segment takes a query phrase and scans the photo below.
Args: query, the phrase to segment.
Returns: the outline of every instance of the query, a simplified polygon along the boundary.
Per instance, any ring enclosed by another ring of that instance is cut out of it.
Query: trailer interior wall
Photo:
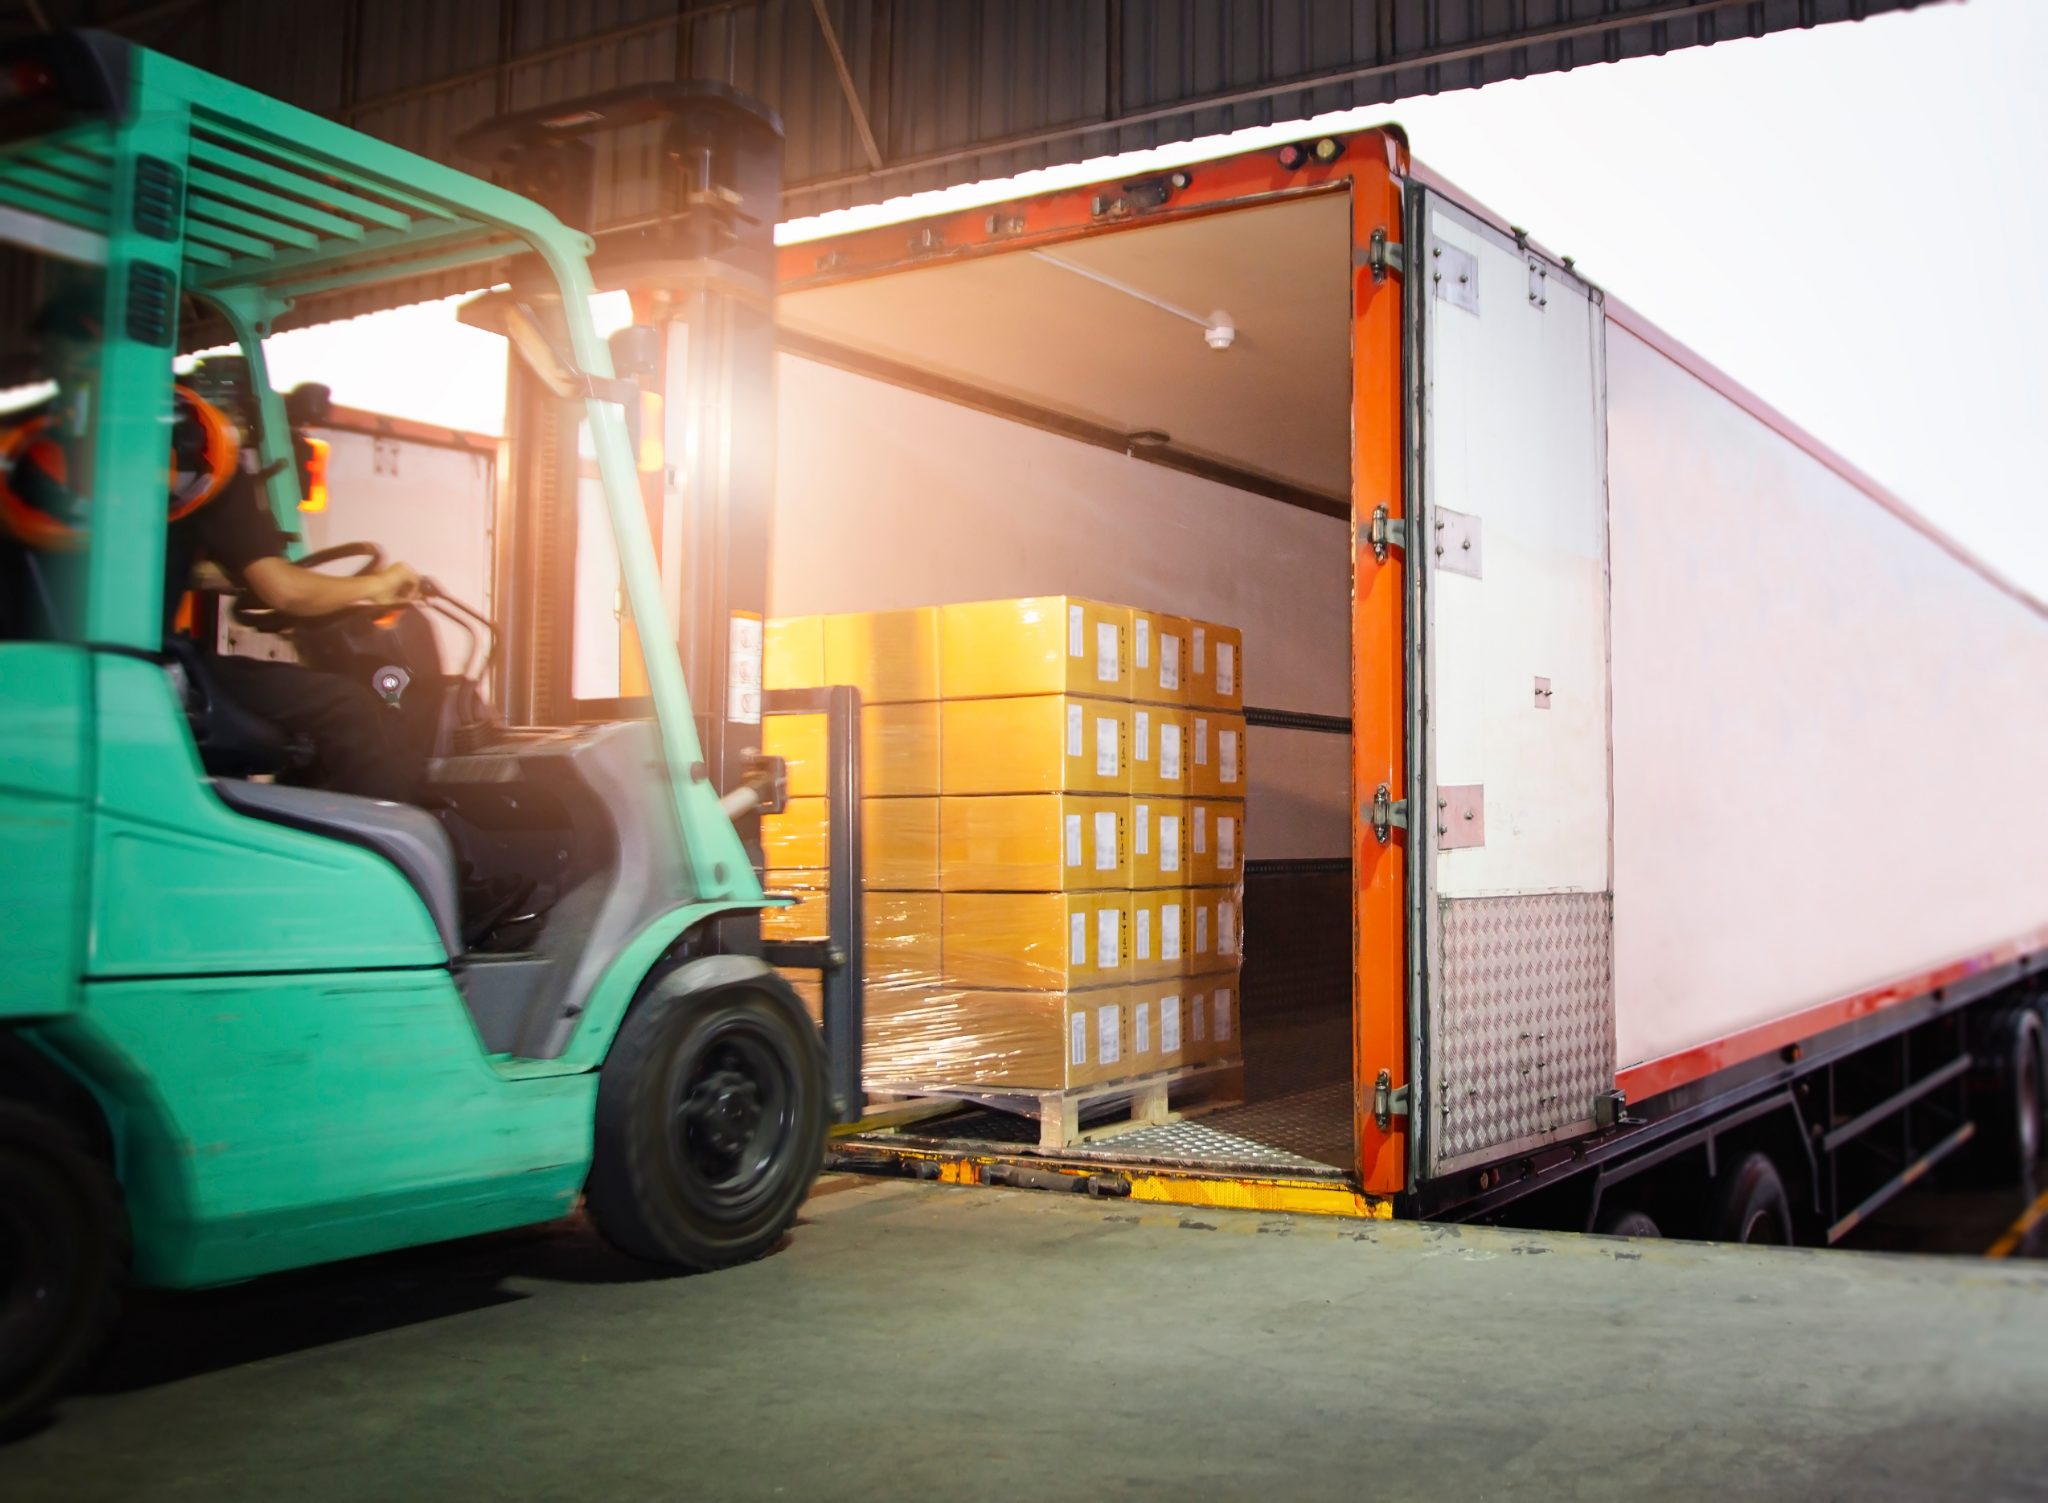
[[[2041,782],[2048,741],[2048,617],[1962,561],[1775,427],[1612,318],[1607,327],[1609,497],[1611,514],[1617,1044],[1625,1084],[1631,1064],[1703,1051],[1638,1078],[1672,1085],[1750,1050],[1704,1049],[1767,1023],[1822,1008],[1810,1033],[1831,1022],[1829,1003],[2036,935],[2048,914],[2048,800]]]

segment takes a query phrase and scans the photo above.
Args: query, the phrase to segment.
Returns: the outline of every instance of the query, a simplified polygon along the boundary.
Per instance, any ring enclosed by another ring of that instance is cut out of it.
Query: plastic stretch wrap
[[[1237,633],[1211,624],[1061,596],[774,623],[767,640],[784,676],[816,661],[824,683],[854,682],[863,691],[864,1073],[869,1085],[1044,1092],[1095,1086],[1237,1057],[1245,765]],[[798,901],[762,918],[765,939],[825,938],[827,728],[823,716],[780,716],[764,726],[764,749],[786,759],[791,797],[785,812],[762,820],[769,883]],[[815,972],[791,977],[815,1013],[821,989]]]

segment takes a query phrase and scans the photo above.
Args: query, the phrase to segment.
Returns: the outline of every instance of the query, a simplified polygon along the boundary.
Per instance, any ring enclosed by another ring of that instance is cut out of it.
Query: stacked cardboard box
[[[1067,596],[770,622],[764,678],[768,688],[854,683],[863,693],[864,884],[867,892],[867,1072],[870,1080],[1047,1090],[1102,1083],[1236,1054],[1245,771],[1239,633],[1232,628]],[[762,823],[770,886],[803,899],[763,921],[772,937],[821,933],[825,854],[823,718],[780,716],[764,725],[764,748],[789,762],[789,810]]]

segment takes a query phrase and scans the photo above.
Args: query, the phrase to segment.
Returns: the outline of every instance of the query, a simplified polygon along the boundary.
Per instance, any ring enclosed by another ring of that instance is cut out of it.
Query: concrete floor
[[[2048,1498],[2048,1268],[2038,1263],[1733,1249],[1239,1213],[1188,1214],[1075,1197],[840,1179],[827,1181],[787,1245],[757,1265],[697,1279],[647,1279],[574,1223],[146,1305],[130,1321],[97,1390],[69,1401],[51,1426],[0,1455],[4,1499],[562,1499],[1477,1498],[1523,1497]]]

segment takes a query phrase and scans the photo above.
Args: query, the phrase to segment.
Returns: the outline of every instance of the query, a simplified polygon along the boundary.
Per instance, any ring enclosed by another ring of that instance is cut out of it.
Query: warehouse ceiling
[[[1898,10],[1934,0],[1054,0],[339,0],[286,4],[269,0],[0,0],[0,40],[45,26],[98,25],[429,156],[467,166],[453,143],[463,131],[502,112],[553,104],[610,87],[682,77],[722,78],[777,108],[788,130],[783,218],[1282,120]],[[649,179],[662,160],[647,138],[622,134],[598,158],[600,223],[629,223],[653,205]],[[461,289],[443,280],[392,284],[301,311],[295,322],[352,314]],[[26,309],[20,292],[0,297],[0,317],[14,330]]]
[[[1103,234],[1045,251],[1016,251],[787,294],[778,305],[782,325],[814,352],[820,344],[902,367],[910,385],[925,376],[1120,434],[1149,433],[1148,442],[1349,503],[1349,198],[1336,192],[1282,204]],[[1191,313],[1208,322],[1225,313],[1233,336],[1225,349],[1213,349]]]

